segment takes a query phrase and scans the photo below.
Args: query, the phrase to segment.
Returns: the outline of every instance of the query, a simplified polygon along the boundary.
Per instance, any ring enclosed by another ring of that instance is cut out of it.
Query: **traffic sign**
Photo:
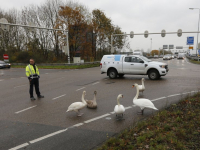
[[[187,37],[187,45],[193,45],[194,43],[194,37]]]
[[[200,50],[199,48],[198,53],[200,56]]]
[[[163,45],[163,49],[168,49],[168,45]]]
[[[4,61],[8,62],[9,60],[9,56],[7,54],[3,54]]]
[[[183,49],[183,46],[176,46],[176,49]]]
[[[174,49],[174,45],[169,45],[169,49]]]
[[[193,49],[193,46],[189,46],[189,49]]]

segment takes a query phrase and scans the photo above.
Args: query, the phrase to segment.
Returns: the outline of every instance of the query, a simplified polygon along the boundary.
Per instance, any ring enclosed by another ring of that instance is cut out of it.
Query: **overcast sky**
[[[184,31],[198,31],[198,26],[199,10],[189,10],[189,8],[200,8],[200,0],[76,0],[87,6],[91,11],[94,9],[100,9],[104,11],[107,16],[112,20],[114,24],[120,26],[122,30],[127,33],[130,33],[130,31],[134,31],[134,33],[144,33],[145,29],[149,32],[161,32],[162,29],[164,29],[168,32],[175,32],[179,29],[182,29]],[[149,35],[148,39],[141,35],[135,35],[133,39],[130,39],[131,47],[133,50],[138,49],[143,49],[146,51],[151,48],[151,37],[152,39],[152,49],[158,49],[165,45],[174,44],[174,46],[182,46],[186,47],[186,41],[188,36],[194,36],[195,40],[194,44],[194,48],[196,48],[197,38],[197,34],[183,34],[182,37],[179,37],[175,34],[167,34],[166,37],[162,38],[161,35]],[[4,9],[9,9],[16,8],[20,10],[23,6],[27,6],[30,4],[35,4],[39,5],[46,0],[0,0],[0,7]]]

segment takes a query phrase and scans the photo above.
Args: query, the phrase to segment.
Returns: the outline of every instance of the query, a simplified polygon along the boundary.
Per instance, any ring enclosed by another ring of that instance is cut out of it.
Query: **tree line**
[[[96,60],[101,59],[102,55],[110,53],[111,45],[111,34],[123,34],[122,29],[118,26],[113,24],[112,20],[103,11],[99,9],[95,9],[90,12],[88,7],[78,2],[71,1],[53,0],[46,0],[43,4],[39,5],[31,5],[24,7],[20,10],[15,9],[9,10],[4,10],[0,8],[0,18],[6,18],[10,24],[14,24],[29,25],[33,25],[40,27],[68,30],[69,39],[70,59],[72,60],[74,56],[79,56],[86,61],[89,61],[92,57]],[[4,31],[0,29],[0,59],[3,59],[3,54],[8,53],[10,58],[10,62],[27,62],[30,57],[35,58],[37,62],[67,62],[67,55],[63,52],[64,48],[67,44],[66,39],[66,34],[61,31],[45,30],[47,29],[37,30],[39,29],[34,30],[29,28],[10,26],[9,31]],[[115,49],[120,49],[124,46],[129,44],[124,36],[114,36],[113,43]]]

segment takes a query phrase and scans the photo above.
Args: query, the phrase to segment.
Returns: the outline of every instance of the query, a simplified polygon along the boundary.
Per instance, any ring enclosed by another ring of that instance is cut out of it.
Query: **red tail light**
[[[100,63],[100,68],[102,68],[102,63]]]

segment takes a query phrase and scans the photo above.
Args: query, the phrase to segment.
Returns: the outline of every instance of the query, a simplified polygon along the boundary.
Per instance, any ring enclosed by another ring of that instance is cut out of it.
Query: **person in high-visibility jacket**
[[[30,64],[26,66],[26,75],[28,78],[30,85],[29,94],[30,92],[30,98],[31,100],[35,100],[34,96],[33,95],[33,85],[35,86],[35,90],[38,98],[44,98],[44,96],[40,94],[39,87],[39,77],[40,79],[38,67],[35,64],[35,63],[34,59],[30,59]]]

